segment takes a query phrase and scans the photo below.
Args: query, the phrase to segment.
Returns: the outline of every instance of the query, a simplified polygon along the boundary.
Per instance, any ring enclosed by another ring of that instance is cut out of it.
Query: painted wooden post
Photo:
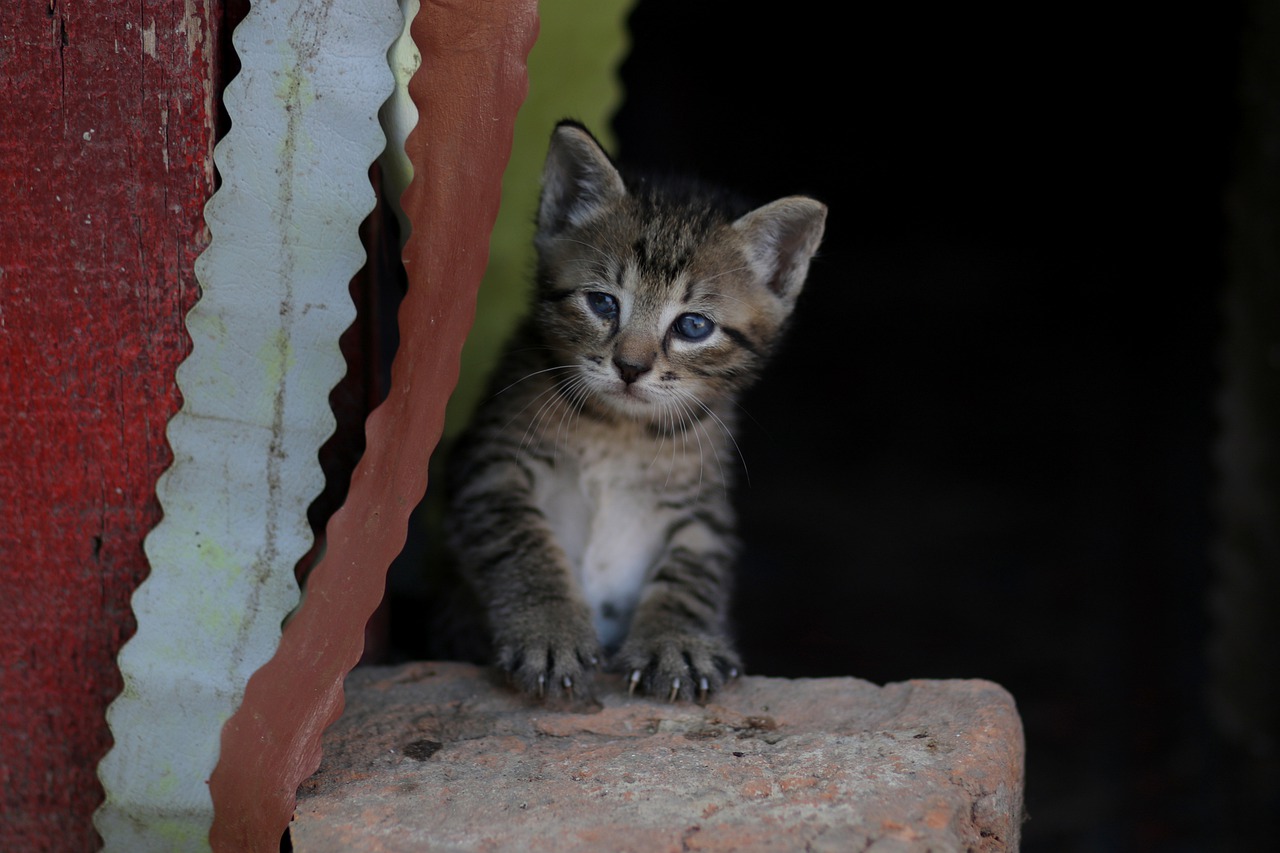
[[[43,0],[5,3],[0,18],[0,434],[0,811],[0,850],[96,850],[91,815],[103,797],[94,769],[111,744],[103,713],[120,688],[115,654],[134,628],[128,597],[148,572],[141,540],[159,518],[155,481],[171,460],[163,429],[180,403],[173,372],[190,348],[182,318],[198,296],[192,264],[208,242],[201,211],[212,190],[213,102],[222,5],[203,0]]]

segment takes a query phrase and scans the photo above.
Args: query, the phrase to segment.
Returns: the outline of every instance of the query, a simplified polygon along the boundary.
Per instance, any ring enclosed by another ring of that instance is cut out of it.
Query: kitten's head
[[[753,209],[724,192],[690,182],[674,182],[621,174],[589,131],[568,120],[555,128],[545,166],[537,221],[538,287],[535,315],[545,344],[555,349],[558,362],[578,366],[571,391],[597,412],[622,414],[658,424],[702,416],[705,408],[730,399],[755,380],[788,321],[825,228],[826,206],[812,199],[793,195]]]

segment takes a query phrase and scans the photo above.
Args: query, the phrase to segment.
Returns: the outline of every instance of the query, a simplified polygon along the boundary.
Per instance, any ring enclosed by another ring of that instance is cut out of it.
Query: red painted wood
[[[353,475],[347,499],[327,525],[327,552],[310,574],[303,605],[285,628],[278,653],[250,679],[242,706],[224,727],[220,760],[209,783],[216,811],[210,840],[217,851],[275,851],[292,814],[297,786],[319,766],[322,731],[342,712],[342,681],[361,656],[365,626],[382,597],[386,570],[405,542],[409,515],[426,491],[428,458],[443,430],[445,404],[457,380],[462,344],[474,317],[476,292],[488,257],[488,240],[498,209],[502,173],[509,157],[516,113],[527,92],[526,58],[537,34],[536,0],[487,1],[441,0],[424,4],[412,30],[424,62],[409,88],[421,118],[407,145],[417,176],[403,200],[415,227],[404,254],[410,287],[399,312],[400,346],[392,371],[390,395],[366,423],[367,447]]]
[[[160,516],[153,483],[171,460],[162,430],[180,402],[172,375],[189,348],[182,318],[198,295],[191,265],[206,243],[201,209],[211,190],[213,65],[220,14],[208,0],[5,0],[0,17],[0,798],[0,851],[91,850],[99,845],[90,820],[102,797],[95,766],[111,744],[103,713],[120,688],[115,653],[134,628],[129,597],[148,570],[140,543]]]

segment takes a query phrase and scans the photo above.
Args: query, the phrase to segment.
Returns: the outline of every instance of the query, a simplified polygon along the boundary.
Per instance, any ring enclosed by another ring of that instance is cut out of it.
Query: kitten
[[[531,310],[512,338],[490,384],[492,393],[452,449],[447,475],[447,545],[482,611],[492,660],[528,693],[588,691],[591,672],[605,661],[636,689],[668,698],[703,699],[742,669],[727,625],[731,571],[738,545],[730,493],[738,450],[733,438],[739,394],[755,380],[785,327],[825,228],[826,206],[794,195],[753,210],[723,191],[646,176],[623,176],[590,132],[574,121],[562,121],[553,132],[544,169],[536,225],[537,270]]]

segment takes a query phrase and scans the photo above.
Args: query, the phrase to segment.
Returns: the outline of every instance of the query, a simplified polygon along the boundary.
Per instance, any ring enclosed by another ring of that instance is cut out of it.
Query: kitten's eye
[[[618,306],[617,301],[612,295],[602,292],[591,292],[587,294],[587,301],[589,306],[597,315],[609,319],[615,318],[618,314]]]
[[[701,340],[707,337],[714,328],[714,322],[702,315],[694,313],[686,313],[677,318],[673,326],[674,331],[683,338],[694,341]]]

